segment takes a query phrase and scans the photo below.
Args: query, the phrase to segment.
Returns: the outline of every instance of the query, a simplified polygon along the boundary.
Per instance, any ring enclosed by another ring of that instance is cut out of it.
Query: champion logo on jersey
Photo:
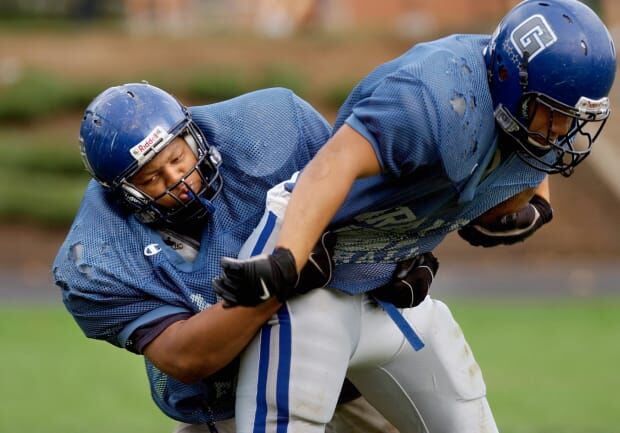
[[[158,243],[154,243],[147,245],[144,249],[144,255],[148,257],[153,256],[161,252],[162,251]]]

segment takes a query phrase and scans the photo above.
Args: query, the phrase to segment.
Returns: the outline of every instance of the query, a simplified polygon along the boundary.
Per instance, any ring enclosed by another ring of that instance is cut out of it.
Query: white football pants
[[[327,425],[326,429],[326,433],[399,433],[393,426],[366,401],[362,396],[346,403],[339,404],[336,408],[334,416]],[[175,428],[174,433],[213,433],[213,431],[207,424],[195,425],[183,423],[179,423]],[[234,419],[230,419],[215,423],[215,428],[218,433],[236,433]]]
[[[334,412],[341,386],[346,375],[370,403],[402,433],[479,433],[498,432],[485,395],[485,387],[481,372],[459,327],[446,305],[428,297],[417,307],[401,312],[425,346],[416,352],[385,311],[366,295],[348,295],[332,289],[318,289],[288,301],[261,330],[242,355],[237,391],[236,415],[237,433],[323,433]],[[273,249],[289,196],[279,184],[268,193],[266,211],[262,221],[241,250],[239,257],[244,258]]]
[[[401,432],[462,433],[497,432],[496,426],[485,396],[485,387],[480,370],[460,329],[444,303],[428,298],[416,308],[405,310],[404,315],[426,346],[416,352],[384,311],[365,295],[350,296],[330,289],[320,289],[289,301],[252,342],[243,354],[237,390],[236,419],[238,433],[271,432],[275,433],[322,432],[334,413],[341,385],[346,374],[369,402]]]

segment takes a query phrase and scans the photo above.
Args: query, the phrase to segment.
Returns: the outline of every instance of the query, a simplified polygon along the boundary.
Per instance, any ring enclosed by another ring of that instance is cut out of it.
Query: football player
[[[55,282],[60,287],[66,307],[88,337],[104,340],[138,354],[144,354],[153,399],[163,412],[180,422],[178,432],[234,432],[233,414],[238,355],[261,325],[277,311],[281,301],[273,299],[254,307],[222,308],[210,284],[219,271],[220,256],[236,254],[262,216],[266,191],[303,167],[328,139],[332,128],[313,108],[285,88],[253,92],[218,104],[186,108],[164,90],[140,82],[111,88],[96,96],[84,113],[80,131],[82,158],[92,177],[72,227],[52,266]],[[330,427],[337,432],[385,432],[394,429],[349,387],[343,393],[347,403],[340,406]],[[311,264],[298,286],[299,291],[311,289],[317,270]],[[313,252],[313,263],[329,269],[323,250]]]
[[[474,433],[498,431],[485,396],[483,377],[459,328],[444,304],[428,297],[416,307],[399,311],[383,300],[379,306],[363,293],[390,280],[398,263],[433,250],[449,232],[460,229],[462,236],[474,243],[502,244],[522,240],[551,218],[545,195],[544,177],[554,172],[568,176],[587,157],[610,112],[608,95],[616,72],[615,48],[608,30],[592,10],[578,0],[534,0],[521,2],[506,15],[493,35],[455,35],[415,46],[400,57],[378,67],[355,88],[339,112],[332,138],[317,154],[295,182],[279,184],[268,196],[266,217],[236,259],[222,259],[223,275],[216,282],[216,290],[232,305],[256,305],[272,297],[283,297],[293,285],[313,246],[327,229],[338,236],[334,254],[336,265],[330,286],[339,290],[319,289],[288,301],[258,335],[242,356],[237,396],[237,432],[322,432],[334,409],[340,383],[346,375],[375,407],[402,432]],[[497,221],[481,215],[517,195],[536,191],[540,193],[527,199],[526,206]],[[404,332],[397,339],[396,326]]]

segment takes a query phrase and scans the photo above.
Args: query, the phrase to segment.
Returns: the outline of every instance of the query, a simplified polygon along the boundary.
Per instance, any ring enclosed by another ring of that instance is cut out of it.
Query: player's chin
[[[167,197],[161,199],[156,202],[157,206],[158,206],[164,209],[170,210],[179,207],[180,203],[180,198],[179,201],[178,201],[171,197]]]
[[[177,192],[174,194],[174,198],[168,205],[169,208],[174,208],[181,207],[193,201],[197,196],[193,189],[191,191],[187,190]]]
[[[180,190],[170,191],[158,200],[157,199],[156,203],[159,207],[167,209],[174,209],[180,207],[191,200],[190,192],[189,194],[185,188],[184,190]]]
[[[540,136],[536,136],[534,137],[529,137],[528,142],[530,150],[532,153],[538,156],[545,156],[548,152],[552,150],[553,146],[557,144],[557,138],[546,139]]]

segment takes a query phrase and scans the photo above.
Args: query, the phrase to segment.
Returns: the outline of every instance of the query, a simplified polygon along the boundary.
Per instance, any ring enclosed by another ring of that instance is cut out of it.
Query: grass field
[[[620,375],[617,370],[620,365],[620,299],[596,299],[552,300],[524,302],[450,302],[454,314],[465,332],[485,375],[489,400],[501,431],[505,433],[610,433],[620,431],[620,401],[617,391],[620,387]]]
[[[501,431],[505,433],[615,433],[620,425],[620,402],[618,398],[620,354],[620,299],[546,301],[542,302],[506,301],[480,302],[453,300],[450,304],[454,314],[462,326],[485,374],[489,398]],[[0,433],[27,431],[31,433],[72,432],[109,433],[170,432],[174,423],[162,416],[151,402],[141,359],[104,343],[86,340],[62,307],[5,306],[0,308],[0,389],[2,393],[0,408]]]

